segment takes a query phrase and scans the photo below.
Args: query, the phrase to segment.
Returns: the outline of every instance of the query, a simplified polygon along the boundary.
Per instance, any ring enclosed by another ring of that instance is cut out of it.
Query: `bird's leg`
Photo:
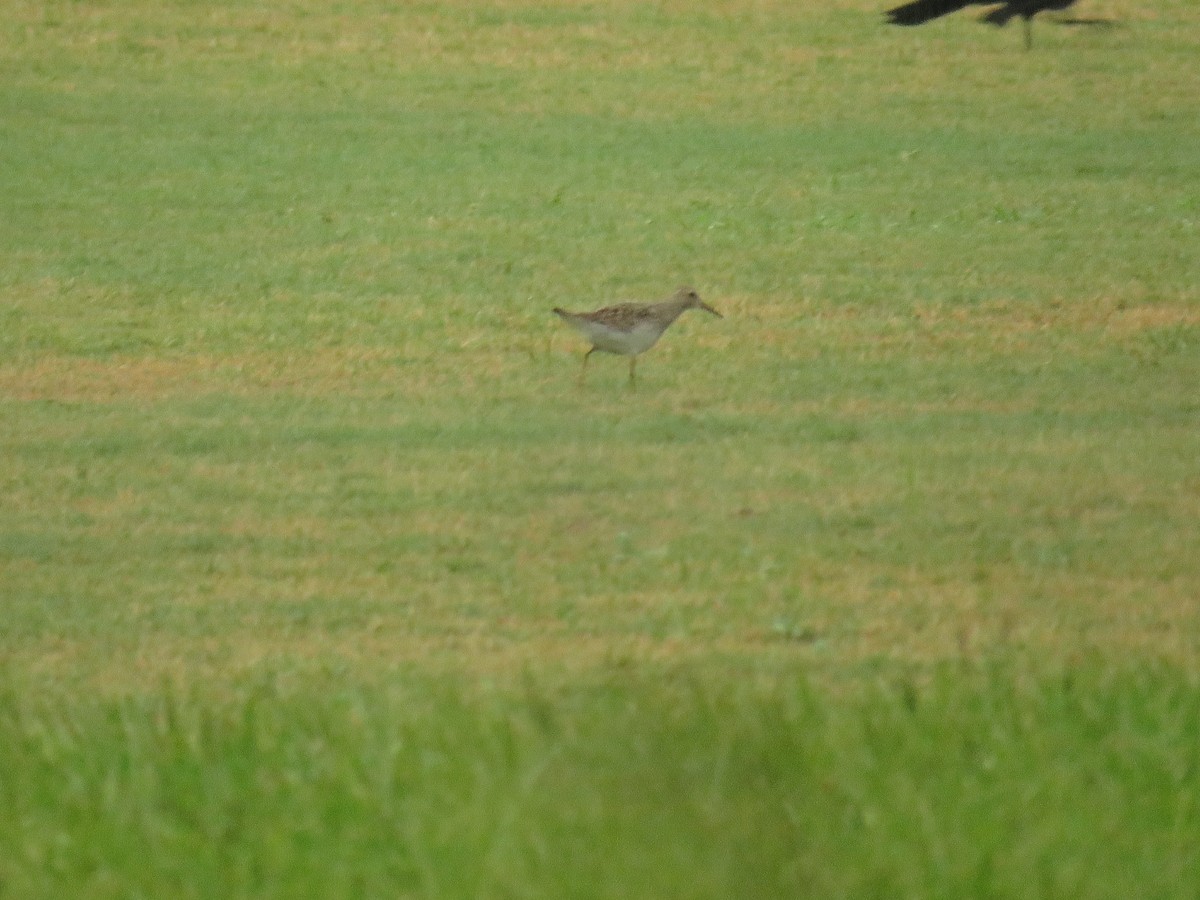
[[[587,351],[583,357],[582,366],[579,377],[579,385],[583,387],[587,367],[588,359],[593,352],[595,352],[596,347],[593,347]]]
[[[631,356],[630,360],[629,387],[632,391],[636,389],[635,372],[636,360],[637,356]]]
[[[1032,45],[1032,17],[1022,17],[1024,37],[1024,46],[1026,51],[1030,50]]]

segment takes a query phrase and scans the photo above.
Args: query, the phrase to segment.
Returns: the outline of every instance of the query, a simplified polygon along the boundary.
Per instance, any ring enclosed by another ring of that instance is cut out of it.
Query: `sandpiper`
[[[679,287],[670,299],[651,304],[628,302],[602,308],[592,312],[574,313],[557,307],[552,310],[593,344],[584,356],[580,377],[581,384],[586,372],[588,357],[597,350],[630,357],[629,383],[631,387],[635,385],[635,368],[637,356],[652,347],[667,329],[684,311],[694,308],[702,309],[720,318],[721,314],[701,300],[697,292],[689,287]]]

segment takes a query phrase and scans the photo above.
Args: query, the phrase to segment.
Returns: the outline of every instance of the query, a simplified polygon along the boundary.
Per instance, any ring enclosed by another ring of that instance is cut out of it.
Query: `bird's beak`
[[[722,314],[721,314],[713,308],[704,302],[700,302],[699,307],[704,310],[710,313],[719,318],[723,318]]]

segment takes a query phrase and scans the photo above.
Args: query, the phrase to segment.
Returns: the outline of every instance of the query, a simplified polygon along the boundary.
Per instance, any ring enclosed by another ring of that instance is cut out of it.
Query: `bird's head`
[[[683,286],[678,288],[675,294],[675,300],[683,302],[685,309],[697,308],[713,314],[719,318],[724,318],[721,314],[703,301],[695,290],[687,286]]]

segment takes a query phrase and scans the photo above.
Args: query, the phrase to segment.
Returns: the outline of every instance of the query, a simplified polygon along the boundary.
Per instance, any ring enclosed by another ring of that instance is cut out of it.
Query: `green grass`
[[[0,896],[733,896],[1193,896],[1195,676],[1200,669],[1200,306],[1197,59],[1200,18],[1189,1],[1084,0],[1079,13],[1114,19],[1115,28],[1035,25],[1035,48],[960,14],[916,30],[888,29],[867,2],[295,3],[10,3],[0,27],[0,656],[6,665],[4,797],[24,810],[0,836]],[[594,358],[586,388],[575,387],[581,344],[548,310],[662,296],[687,281],[726,318],[686,317],[639,364],[640,391],[626,392],[621,362]]]
[[[1100,675],[1088,667],[1033,682],[1003,669],[940,669],[925,683],[877,683],[831,701],[804,683],[699,682],[675,672],[623,676],[565,690],[464,694],[441,687],[366,689],[338,677],[300,686],[291,679],[247,685],[221,700],[167,691],[149,697],[87,704],[63,696],[34,702],[9,692],[0,703],[0,748],[5,807],[0,880],[12,896],[335,897],[433,896],[956,897],[1026,896],[1185,897],[1200,877],[1196,855],[1200,698],[1197,682],[1157,668]]]

